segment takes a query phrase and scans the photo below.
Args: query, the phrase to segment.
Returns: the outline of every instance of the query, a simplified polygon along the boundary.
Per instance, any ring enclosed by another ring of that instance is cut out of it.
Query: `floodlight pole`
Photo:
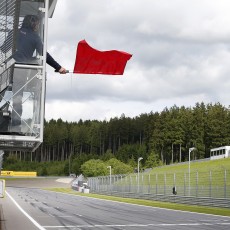
[[[189,168],[188,171],[189,169],[188,175],[189,173],[189,197],[190,195],[190,158],[191,152],[196,148],[194,147],[190,148],[189,149]]]
[[[138,194],[139,192],[139,162],[144,158],[140,157],[138,159]]]

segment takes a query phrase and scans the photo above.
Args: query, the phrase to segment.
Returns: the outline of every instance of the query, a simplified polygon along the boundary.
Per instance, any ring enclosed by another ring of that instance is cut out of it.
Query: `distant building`
[[[230,157],[230,146],[221,146],[223,147],[214,148],[210,150],[210,159],[213,160],[224,158],[226,158]]]

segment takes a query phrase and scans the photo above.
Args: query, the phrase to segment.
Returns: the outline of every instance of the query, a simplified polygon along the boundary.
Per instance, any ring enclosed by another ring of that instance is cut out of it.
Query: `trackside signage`
[[[35,177],[37,176],[37,172],[30,172],[14,171],[1,171],[1,176],[11,176],[26,177]]]

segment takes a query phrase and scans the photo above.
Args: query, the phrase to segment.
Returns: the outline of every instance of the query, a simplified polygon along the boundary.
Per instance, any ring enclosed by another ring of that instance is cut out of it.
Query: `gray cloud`
[[[229,65],[230,57],[229,47],[230,27],[230,16],[228,10],[230,6],[230,1],[208,0],[199,1],[181,0],[124,0],[99,0],[95,1],[87,0],[82,1],[78,0],[67,1],[59,0],[53,17],[49,22],[49,29],[48,48],[50,52],[61,64],[69,69],[73,69],[77,44],[80,40],[85,39],[93,47],[99,50],[109,50],[114,49],[123,50],[134,55],[127,65],[124,76],[72,75],[64,76],[56,74],[48,66],[47,99],[47,104],[54,109],[58,101],[63,104],[76,103],[86,111],[72,116],[60,113],[60,116],[68,117],[68,119],[77,119],[91,117],[93,113],[89,107],[96,106],[97,108],[94,114],[95,118],[103,118],[110,115],[122,114],[131,115],[158,110],[174,104],[192,106],[197,102],[218,102],[228,105],[230,81],[228,75],[230,69]]]

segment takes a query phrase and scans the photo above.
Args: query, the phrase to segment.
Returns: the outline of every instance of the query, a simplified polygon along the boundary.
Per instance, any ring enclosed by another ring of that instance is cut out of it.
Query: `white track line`
[[[38,229],[43,230],[47,230],[43,227],[31,217],[28,213],[24,211],[21,207],[14,199],[10,194],[6,191],[7,196],[9,197],[21,212],[35,225]]]
[[[50,228],[59,228],[57,229],[64,228],[81,228],[79,229],[86,228],[94,228],[101,227],[99,228],[116,227],[153,227],[168,227],[172,226],[176,227],[181,226],[211,226],[226,225],[230,225],[230,223],[193,223],[164,223],[160,224],[124,224],[104,225],[80,225],[54,226],[45,226],[43,227]]]

